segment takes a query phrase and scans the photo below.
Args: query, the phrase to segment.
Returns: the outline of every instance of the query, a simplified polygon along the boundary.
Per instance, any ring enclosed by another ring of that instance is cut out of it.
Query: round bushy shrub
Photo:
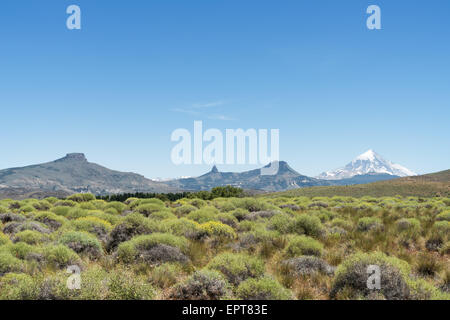
[[[93,259],[97,259],[102,255],[103,251],[102,247],[100,243],[97,238],[90,234],[85,232],[70,231],[61,235],[59,239],[60,243],[65,245],[71,249],[78,254],[85,255]]]
[[[404,218],[396,221],[396,226],[397,232],[410,239],[416,240],[420,235],[421,229],[420,221],[414,218]]]
[[[52,206],[48,201],[44,200],[40,201],[37,201],[32,203],[32,205],[36,210],[40,211],[44,211],[49,210]]]
[[[174,210],[175,214],[179,217],[185,216],[189,214],[189,213],[198,209],[197,207],[190,205],[183,205],[179,207],[178,207]]]
[[[183,271],[181,265],[177,263],[165,263],[155,267],[151,272],[151,277],[150,275],[151,282],[161,288],[166,288],[170,287],[174,285],[178,282],[179,277],[183,275]]]
[[[29,254],[34,251],[34,247],[26,243],[22,242],[18,242],[9,246],[9,250],[13,256],[22,260],[24,260],[27,256]]]
[[[4,229],[3,227],[3,232],[7,234],[14,234],[27,230],[31,230],[36,231],[41,233],[50,234],[51,232],[44,224],[34,221],[27,221],[23,222],[11,222],[5,225]]]
[[[245,300],[287,300],[292,299],[292,295],[290,291],[283,287],[281,284],[271,277],[266,276],[261,278],[257,279],[250,278],[241,283],[237,289],[236,294],[238,298]]]
[[[192,220],[185,218],[178,219],[172,219],[166,220],[161,222],[161,228],[167,230],[168,232],[178,236],[181,236],[192,239],[197,239],[201,237],[201,233],[200,224]]]
[[[241,221],[245,219],[245,216],[250,212],[247,210],[242,208],[238,208],[229,213],[231,213],[238,221]]]
[[[297,236],[297,235],[290,238],[288,246],[286,247],[285,254],[290,257],[293,257],[306,255],[317,256],[321,256],[323,251],[323,244],[320,242],[310,237],[302,235],[303,236]]]
[[[291,232],[299,234],[304,234],[313,237],[320,237],[323,233],[323,226],[319,218],[315,216],[311,216],[306,214],[302,214],[295,218],[291,225]]]
[[[347,259],[337,268],[335,277],[330,294],[331,299],[339,296],[339,293],[344,292],[352,298],[356,298],[360,297],[367,298],[371,296],[375,293],[380,294],[389,300],[406,299],[410,298],[410,289],[408,285],[408,278],[411,271],[408,263],[394,257],[389,257],[379,251],[371,254],[361,253],[355,254]],[[367,268],[374,265],[380,267],[380,289],[375,291],[368,288],[367,282],[370,275]]]
[[[255,277],[259,277],[263,275],[265,267],[264,266],[264,262],[259,258],[239,253],[240,254],[227,253],[223,253],[213,258],[208,265],[207,268],[211,270],[216,270],[222,273],[228,280],[231,284],[237,285],[248,278]]]
[[[74,207],[78,204],[74,201],[70,200],[59,200],[52,205],[55,207]]]
[[[153,232],[157,232],[159,229],[158,223],[156,221],[148,219],[137,213],[127,215],[123,222],[116,226],[114,228],[109,235],[106,247],[108,251],[112,251],[121,243],[129,240],[137,235],[149,234]]]
[[[218,217],[217,216],[219,212],[216,208],[212,207],[203,207],[203,208],[190,212],[187,216],[188,219],[195,221],[201,224],[204,223],[211,221],[217,221]]]
[[[247,214],[243,217],[246,220],[255,221],[259,219],[268,219],[276,215],[281,213],[281,211],[271,210],[266,210],[264,211],[257,211],[251,212]]]
[[[234,230],[231,227],[220,222],[214,221],[209,221],[199,226],[200,231],[206,233],[206,235],[219,239],[223,241],[227,241],[232,240],[236,238],[236,234]]]
[[[22,222],[26,220],[25,216],[21,214],[9,213],[4,213],[0,214],[0,222],[4,223],[15,222]]]
[[[79,218],[72,222],[73,225],[77,231],[83,231],[88,232],[94,234],[101,239],[105,240],[107,235],[111,230],[113,226],[109,222],[93,216],[88,216],[86,217]]]
[[[267,228],[273,230],[275,230],[283,234],[287,234],[287,233],[291,232],[291,227],[293,224],[293,219],[290,215],[283,213],[284,214],[279,214],[272,217],[269,221]]]
[[[69,208],[69,209],[66,214],[65,217],[69,219],[75,219],[88,216],[88,210],[83,209],[79,207],[72,207],[74,208]]]
[[[433,225],[431,229],[431,234],[429,238],[426,243],[426,248],[431,251],[439,251],[444,243],[448,241],[450,236],[450,222],[448,221],[436,221]]]
[[[201,199],[195,198],[196,199],[189,200],[189,204],[196,207],[197,208],[201,208],[206,206],[207,204],[207,202],[206,201]]]
[[[231,200],[233,205],[237,208],[241,208],[249,211],[250,212],[262,211],[267,210],[272,208],[272,206],[270,206],[266,203],[260,200],[253,198],[234,198]]]
[[[155,213],[165,209],[164,206],[163,206],[156,204],[151,203],[147,204],[140,205],[134,210],[137,212],[141,214],[146,217],[148,217]]]
[[[96,199],[94,195],[89,193],[81,193],[79,194],[74,194],[68,197],[67,200],[73,201],[76,202],[86,202],[91,201]]]
[[[439,221],[446,221],[450,222],[450,210],[442,212],[436,216],[436,220]]]
[[[112,212],[118,215],[122,214],[122,212],[126,210],[127,207],[128,206],[121,202],[114,201],[106,204],[102,209],[102,210]],[[113,211],[109,210],[112,209],[113,209]]]
[[[342,228],[343,229],[347,231],[349,231],[351,230],[353,226],[351,222],[351,221],[346,220],[341,218],[336,218],[331,221],[331,226],[336,227]]]
[[[201,270],[196,272],[187,279],[181,284],[175,287],[171,295],[172,298],[180,300],[217,300],[225,298],[230,295],[231,291],[229,285],[222,275],[218,272],[213,270]]]
[[[16,234],[14,238],[14,242],[22,242],[26,243],[30,245],[36,245],[41,243],[48,239],[48,236],[45,235],[36,231],[30,230],[26,230]]]
[[[44,224],[53,230],[57,230],[58,229],[67,222],[67,219],[56,214],[52,212],[44,212],[37,214],[34,218],[35,220],[40,222]]]
[[[58,268],[64,268],[71,265],[76,265],[81,266],[81,262],[79,256],[71,249],[64,245],[61,244],[57,245],[50,245],[44,248],[43,251],[44,257],[46,261],[51,267]]]
[[[145,262],[158,264],[168,262],[185,262],[188,260],[185,254],[187,252],[188,242],[186,238],[180,237],[166,233],[155,233],[148,235],[141,235],[121,244],[118,248],[117,256],[119,260],[125,263]]]
[[[296,275],[310,275],[318,272],[323,274],[330,275],[334,274],[335,268],[331,266],[323,260],[317,257],[313,256],[302,256],[300,257],[294,258],[283,261],[283,268],[287,268],[286,269]]]
[[[238,223],[238,219],[235,216],[228,212],[222,212],[217,215],[217,217],[218,221],[229,226],[233,228],[236,228]]]
[[[358,220],[357,225],[357,230],[361,232],[374,231],[380,231],[384,229],[384,226],[382,222],[379,218],[375,217],[363,217]]]
[[[7,273],[14,272],[20,272],[22,269],[22,261],[17,258],[13,256],[10,252],[1,250],[3,251],[0,251],[0,276],[1,276]]]

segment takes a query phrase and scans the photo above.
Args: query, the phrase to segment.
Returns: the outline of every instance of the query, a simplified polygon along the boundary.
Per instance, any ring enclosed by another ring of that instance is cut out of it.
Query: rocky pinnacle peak
[[[211,170],[212,173],[218,173],[219,171],[216,166],[215,164]]]

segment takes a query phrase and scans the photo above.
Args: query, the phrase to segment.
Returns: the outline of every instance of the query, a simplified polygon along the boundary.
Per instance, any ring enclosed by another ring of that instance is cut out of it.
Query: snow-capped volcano
[[[408,176],[414,176],[418,174],[400,165],[391,162],[382,158],[382,157],[372,150],[368,150],[368,151],[360,155],[345,166],[334,171],[325,172],[316,177],[320,179],[334,180],[350,178],[357,175],[374,174],[386,174],[403,177]]]

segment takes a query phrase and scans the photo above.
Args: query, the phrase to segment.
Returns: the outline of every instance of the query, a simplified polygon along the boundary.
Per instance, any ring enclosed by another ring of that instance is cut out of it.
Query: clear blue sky
[[[49,161],[63,156],[69,152],[84,152],[89,160],[117,170],[138,172],[148,177],[171,177],[202,174],[209,166],[174,166],[169,159],[174,143],[169,140],[173,130],[179,128],[192,129],[194,120],[202,120],[205,128],[280,128],[280,157],[301,173],[312,176],[345,164],[370,147],[388,159],[422,174],[450,168],[450,2],[446,0],[421,1],[247,0],[148,0],[137,1],[47,0],[43,1],[3,0],[0,4],[0,82],[1,138],[0,169]],[[69,31],[66,27],[66,7],[71,4],[80,5],[82,12],[82,30]],[[371,4],[380,5],[382,12],[382,30],[371,31],[366,28],[366,8]],[[223,170],[243,170],[249,167],[218,166]]]

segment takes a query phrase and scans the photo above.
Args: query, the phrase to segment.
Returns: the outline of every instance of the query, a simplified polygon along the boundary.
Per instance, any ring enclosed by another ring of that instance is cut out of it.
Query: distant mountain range
[[[168,192],[173,191],[170,187],[163,183],[153,181],[135,173],[127,173],[111,170],[96,164],[88,162],[84,154],[80,153],[71,153],[60,159],[47,163],[23,167],[0,170],[0,189],[15,188],[22,188],[28,192],[33,192],[37,190],[56,191],[61,191],[69,193],[86,192],[90,192],[96,194],[111,194],[129,192]]]
[[[261,169],[257,169],[240,173],[230,172],[219,172],[215,165],[211,171],[197,178],[189,178],[167,181],[167,184],[175,188],[183,190],[209,190],[214,187],[230,185],[244,189],[253,190],[276,191],[293,189],[302,187],[326,185],[330,185],[329,181],[324,181],[302,175],[295,171],[285,161],[280,161],[277,175],[261,175]]]
[[[438,172],[424,175],[406,177],[364,184],[345,186],[323,186],[290,190],[272,194],[272,196],[297,196],[316,197],[321,196],[326,197],[341,196],[362,197],[366,196],[379,197],[388,196],[393,197],[400,196],[407,197],[411,196],[416,197],[432,197],[437,196],[446,197],[450,197],[450,170]]]
[[[17,198],[25,195],[39,197],[47,195],[55,195],[59,196],[82,192],[88,192],[100,195],[124,193],[146,192],[165,193],[169,192],[209,190],[214,187],[230,185],[248,190],[254,190],[270,192],[281,191],[314,186],[328,186],[360,184],[391,179],[407,175],[415,175],[415,173],[403,167],[385,160],[370,149],[343,168],[336,171],[324,173],[316,178],[305,176],[292,169],[286,162],[280,160],[278,173],[274,175],[261,175],[261,169],[257,169],[238,173],[234,172],[220,172],[215,165],[210,172],[198,177],[177,179],[166,181],[155,181],[135,173],[128,173],[111,170],[94,163],[90,163],[82,153],[71,153],[60,159],[47,163],[23,167],[0,170],[0,198]]]

